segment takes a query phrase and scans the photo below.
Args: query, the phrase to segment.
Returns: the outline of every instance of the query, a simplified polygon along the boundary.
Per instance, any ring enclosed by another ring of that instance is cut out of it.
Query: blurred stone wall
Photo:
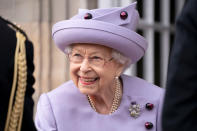
[[[35,70],[34,74],[36,81],[34,86],[35,92],[33,97],[35,102],[35,109],[36,107],[37,101],[42,92],[47,92],[57,87],[57,86],[70,79],[69,76],[69,71],[68,63],[64,54],[57,49],[52,40],[51,33],[52,25],[58,21],[67,19],[76,14],[79,8],[87,8],[91,9],[97,7],[97,0],[0,0],[0,15],[5,18],[20,25],[22,29],[24,29],[27,34],[29,38],[33,43],[34,47],[34,58]]]

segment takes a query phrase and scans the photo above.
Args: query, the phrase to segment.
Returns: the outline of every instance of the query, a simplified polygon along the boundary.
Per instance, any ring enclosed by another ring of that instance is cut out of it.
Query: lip
[[[85,79],[93,79],[95,78],[85,77],[79,77],[79,80],[81,84],[85,85],[89,85],[94,84],[97,80],[91,82],[90,80],[90,82],[84,81],[82,80]]]
[[[79,76],[79,78],[86,79],[94,79],[96,77],[91,77]]]

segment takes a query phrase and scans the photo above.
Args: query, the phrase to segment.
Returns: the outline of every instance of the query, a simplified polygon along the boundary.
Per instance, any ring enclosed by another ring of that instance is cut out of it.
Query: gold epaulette
[[[22,30],[20,25],[18,25],[15,23],[13,23],[6,19],[1,17],[0,15],[0,19],[3,21],[10,27],[17,32],[18,31],[24,35],[27,40],[28,38],[25,32],[23,31],[25,30]]]
[[[26,36],[24,32],[21,32],[21,29],[15,25],[13,23],[12,26],[14,25],[16,29],[16,36],[17,40],[15,54],[14,65],[14,69],[13,80],[10,98],[9,103],[8,111],[7,116],[6,123],[4,131],[21,131],[21,128],[23,116],[24,103],[25,99],[25,95],[27,83],[27,68],[26,55],[26,51],[25,44]]]

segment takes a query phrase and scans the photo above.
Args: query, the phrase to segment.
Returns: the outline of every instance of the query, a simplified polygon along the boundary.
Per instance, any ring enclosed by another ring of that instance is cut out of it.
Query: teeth
[[[81,78],[82,81],[87,82],[91,82],[96,80],[96,78],[89,79],[88,77],[88,79],[84,78]]]

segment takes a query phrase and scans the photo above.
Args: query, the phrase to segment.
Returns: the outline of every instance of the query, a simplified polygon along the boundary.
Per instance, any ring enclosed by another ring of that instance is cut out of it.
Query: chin
[[[91,95],[95,94],[95,90],[93,89],[88,89],[85,87],[78,87],[79,91],[83,94],[87,95]]]

